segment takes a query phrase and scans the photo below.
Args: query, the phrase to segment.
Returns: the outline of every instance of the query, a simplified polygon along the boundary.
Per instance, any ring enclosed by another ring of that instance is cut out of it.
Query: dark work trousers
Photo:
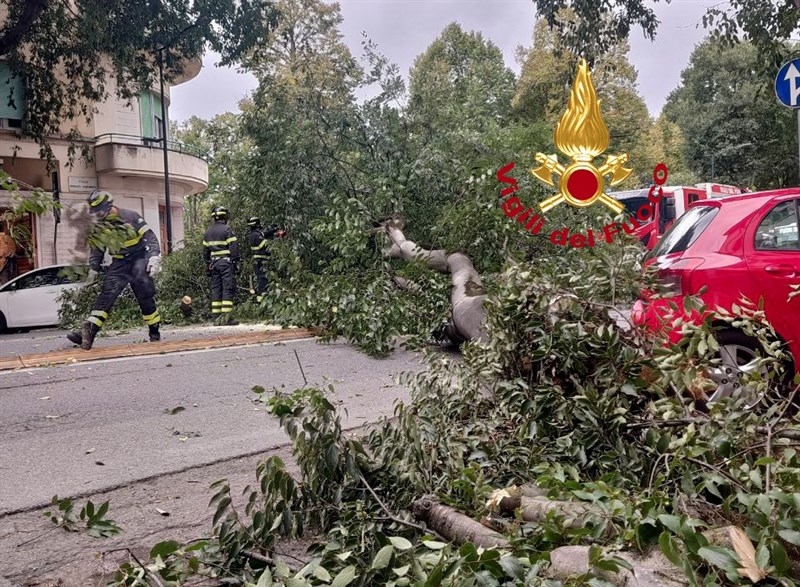
[[[263,259],[256,259],[254,262],[254,271],[256,278],[256,284],[257,302],[261,302],[264,296],[267,292],[268,282],[266,271],[266,261]]]
[[[123,259],[115,259],[106,271],[103,282],[102,290],[95,303],[88,321],[94,323],[99,329],[108,317],[109,312],[126,286],[130,284],[141,310],[145,323],[151,326],[158,324],[161,320],[156,307],[155,299],[156,289],[153,281],[146,271],[148,260],[146,254],[140,254]]]
[[[233,309],[233,302],[235,291],[235,278],[232,264],[229,258],[226,257],[213,260],[211,267],[211,288],[212,314],[222,314],[231,312]]]

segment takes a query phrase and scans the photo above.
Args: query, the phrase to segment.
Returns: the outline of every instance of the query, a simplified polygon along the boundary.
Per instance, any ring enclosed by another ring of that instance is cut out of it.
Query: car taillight
[[[658,279],[661,286],[660,295],[667,297],[671,297],[691,295],[689,280],[691,273],[703,263],[703,259],[697,258],[681,258],[658,270]]]

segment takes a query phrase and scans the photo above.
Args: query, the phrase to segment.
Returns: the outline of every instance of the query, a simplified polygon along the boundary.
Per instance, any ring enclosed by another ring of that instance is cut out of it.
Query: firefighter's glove
[[[146,270],[149,276],[153,277],[160,271],[161,265],[161,255],[155,255],[157,256],[150,257],[147,264]]]
[[[90,269],[88,272],[86,281],[86,285],[89,285],[95,282],[96,279],[99,272],[93,269]]]

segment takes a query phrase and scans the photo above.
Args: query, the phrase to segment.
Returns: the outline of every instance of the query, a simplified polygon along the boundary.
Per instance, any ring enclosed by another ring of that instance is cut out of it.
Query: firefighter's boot
[[[85,350],[89,350],[92,348],[94,340],[99,329],[97,325],[91,322],[87,321],[83,324],[81,339],[81,348]]]
[[[149,325],[149,342],[158,342],[161,340],[159,328],[159,324]]]
[[[77,331],[72,331],[67,335],[67,339],[74,344],[80,346],[82,343],[82,333]]]

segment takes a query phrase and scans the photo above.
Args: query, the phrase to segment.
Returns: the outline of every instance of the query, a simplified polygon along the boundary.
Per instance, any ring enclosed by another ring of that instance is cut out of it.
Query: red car
[[[757,303],[762,297],[767,320],[785,343],[794,358],[795,370],[800,370],[800,297],[789,300],[793,285],[800,283],[800,187],[699,201],[679,218],[645,259],[645,265],[656,265],[659,279],[666,285],[669,298],[651,299],[646,295],[633,306],[632,317],[634,323],[659,330],[666,328],[672,343],[681,339],[680,331],[664,321],[664,316],[670,312],[669,301],[676,302],[682,308],[683,296],[694,295],[704,286],[708,289],[700,297],[709,308],[731,309],[744,296]],[[710,396],[711,400],[730,395],[740,388],[739,377],[755,368],[756,341],[736,330],[723,330],[718,335],[722,365],[708,374],[719,386]],[[701,316],[695,315],[691,319],[699,322]]]

